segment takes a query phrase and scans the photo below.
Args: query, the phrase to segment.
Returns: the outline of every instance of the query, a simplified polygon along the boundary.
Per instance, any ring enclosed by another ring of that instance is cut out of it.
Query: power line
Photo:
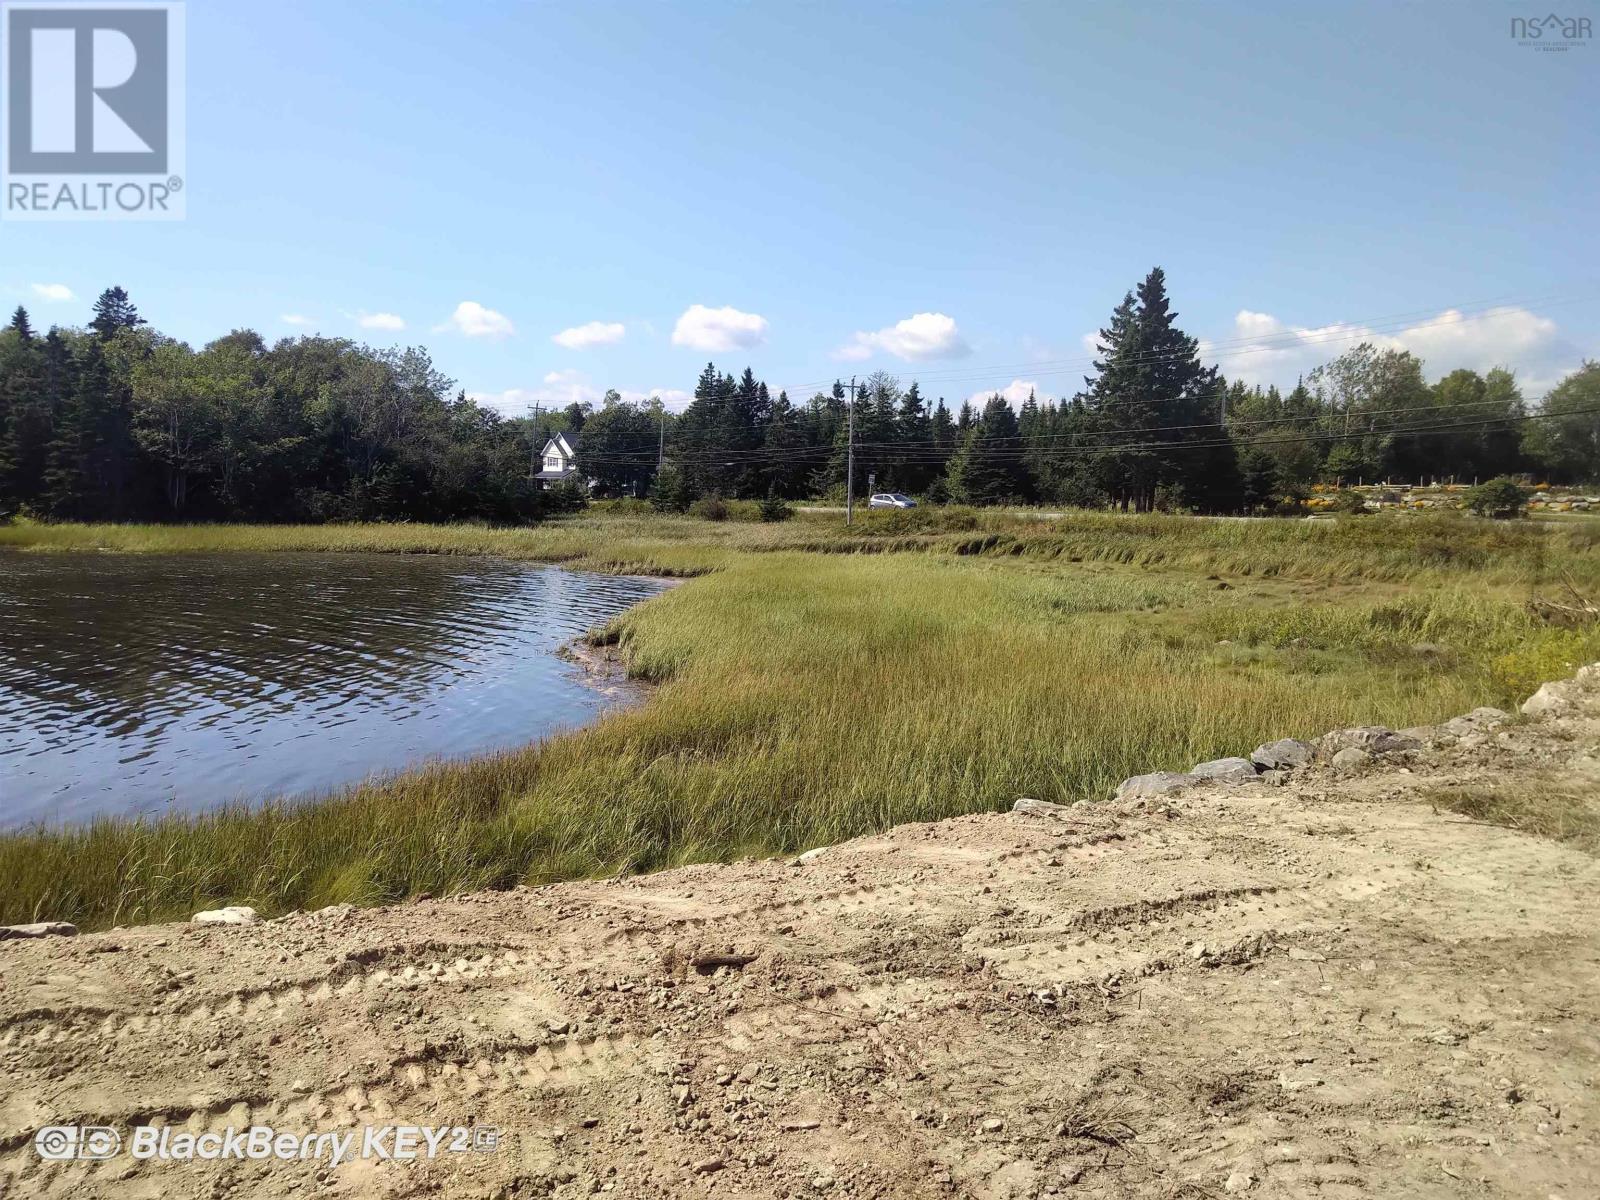
[[[1487,429],[1542,420],[1600,413],[1598,406],[1556,413],[1537,413],[1483,420],[1433,424],[1395,425],[1358,430],[1356,437],[1430,436],[1472,429]],[[1232,439],[1224,437],[1210,440],[1167,440],[1058,445],[1045,448],[1049,456],[1070,454],[1101,455],[1112,452],[1169,451],[1212,449],[1235,445]],[[837,447],[819,446],[775,452],[769,460],[722,461],[721,466],[761,466],[783,459],[816,461],[831,457]],[[1337,442],[1347,440],[1352,436],[1344,432],[1307,432],[1290,436],[1257,438],[1250,442],[1252,446],[1283,444]],[[945,462],[947,454],[916,451],[898,456],[898,461],[915,464]],[[1000,458],[1021,461],[1032,452],[1024,447],[996,447],[990,452]],[[641,459],[596,454],[587,461],[609,465],[637,464]],[[701,465],[716,464],[721,456],[714,455],[691,461]]]
[[[1415,324],[1412,319],[1419,313],[1438,310],[1417,310],[1412,313],[1338,322],[1328,326],[1206,342],[1207,357],[1234,359],[1248,355],[1369,338],[1395,332],[1438,328],[1532,303],[1548,308],[1584,302],[1595,297],[1591,291],[1576,293],[1550,293],[1514,304],[1509,300],[1447,306],[1450,315]],[[999,375],[1025,372],[1048,377],[1095,365],[1096,357],[1086,357],[993,364],[928,371],[918,375],[917,382],[948,383],[970,382]],[[1188,356],[1189,351],[1151,352],[1127,356],[1121,360],[1143,366]],[[826,387],[830,380],[815,380],[786,385],[797,391]]]
[[[1480,409],[1500,404],[1499,400],[1481,400],[1442,405],[1361,410],[1333,413],[1328,411],[1300,414],[1278,414],[1255,418],[1235,418],[1230,421],[1151,426],[1142,425],[1034,434],[1005,435],[988,439],[990,443],[1022,443],[1055,441],[1065,436],[1102,437],[1131,433],[1148,435],[1206,430],[1247,430],[1258,426],[1273,427],[1326,420],[1330,415],[1351,416],[1368,421],[1376,417],[1413,413],[1425,417],[1461,410]],[[715,458],[743,458],[771,456],[789,456],[804,453],[835,453],[841,448],[835,443],[798,447],[717,447],[706,444],[707,431],[680,431],[679,439],[699,439],[704,453]],[[941,445],[935,438],[909,438],[872,442],[855,441],[852,436],[853,445],[859,450],[889,450]],[[1153,399],[1136,402],[1139,406],[1152,406],[1189,399],[1199,402],[1203,397]],[[617,442],[612,451],[643,450],[649,442]],[[1520,413],[1487,418],[1490,422],[1516,420]]]

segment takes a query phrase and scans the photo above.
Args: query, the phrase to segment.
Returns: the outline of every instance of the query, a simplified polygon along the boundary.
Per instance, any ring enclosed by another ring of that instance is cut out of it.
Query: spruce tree
[[[125,290],[119,286],[113,286],[103,291],[94,304],[94,317],[89,326],[102,339],[109,339],[122,329],[131,329],[147,323],[139,314]]]
[[[1019,501],[1028,498],[1029,490],[1027,475],[1019,451],[1017,420],[1009,402],[997,394],[986,403],[981,419],[975,422],[950,466],[949,486],[954,499],[967,504],[985,505]]]
[[[1166,293],[1164,273],[1158,266],[1114,310],[1110,324],[1100,332],[1101,357],[1095,364],[1098,375],[1090,381],[1089,399],[1097,443],[1096,462],[1100,485],[1119,507],[1143,512],[1154,508],[1157,488],[1210,510],[1238,504],[1237,460],[1219,420],[1222,384],[1215,367],[1205,367],[1199,362],[1197,341],[1179,330]]]
[[[34,337],[34,332],[31,326],[28,313],[24,306],[20,305],[15,309],[8,328],[16,332],[24,342],[32,341]]]

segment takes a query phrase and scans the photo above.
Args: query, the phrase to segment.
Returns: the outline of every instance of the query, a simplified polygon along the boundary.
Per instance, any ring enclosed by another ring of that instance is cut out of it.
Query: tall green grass
[[[1406,726],[1517,698],[1507,656],[1600,657],[1598,638],[1545,629],[1524,612],[1520,590],[1563,572],[1594,579],[1596,547],[1558,534],[1459,522],[1460,544],[1441,550],[1442,524],[1371,521],[1313,530],[1303,524],[1082,516],[1054,523],[972,516],[970,529],[884,520],[845,535],[833,519],[769,526],[595,514],[526,531],[421,527],[215,528],[20,526],[0,531],[0,542],[33,549],[204,550],[354,549],[485,554],[701,576],[630,611],[603,632],[637,676],[661,683],[647,703],[536,747],[471,762],[432,766],[315,802],[141,823],[109,819],[76,829],[27,831],[0,840],[0,921],[59,918],[89,927],[180,917],[221,902],[250,903],[267,912],[582,876],[796,850],[891,825],[1005,806],[1021,794],[1068,803],[1104,794],[1124,775],[1248,751],[1262,740],[1364,722]],[[886,552],[881,544],[911,538],[910,552]]]
[[[492,555],[616,572],[693,575],[724,568],[739,554],[768,552],[867,553],[923,552],[1055,562],[1098,562],[1264,578],[1428,583],[1461,580],[1473,585],[1534,585],[1572,577],[1584,585],[1600,585],[1600,522],[1578,525],[1483,521],[1453,514],[1365,517],[1332,521],[1199,519],[1194,517],[1074,512],[1053,519],[1008,511],[955,508],[860,512],[850,529],[836,513],[804,513],[785,523],[724,522],[605,508],[524,528],[393,523],[304,526],[51,524],[23,521],[0,526],[0,550],[195,553],[225,551],[346,551]]]

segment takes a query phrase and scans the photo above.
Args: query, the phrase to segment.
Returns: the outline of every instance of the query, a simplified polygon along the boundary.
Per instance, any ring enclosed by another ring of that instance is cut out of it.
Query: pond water
[[[433,758],[467,756],[521,744],[592,719],[609,702],[554,652],[564,643],[660,590],[658,581],[583,574],[492,559],[364,554],[64,555],[0,553],[0,826],[84,821],[97,815],[200,811],[228,801],[314,794]]]

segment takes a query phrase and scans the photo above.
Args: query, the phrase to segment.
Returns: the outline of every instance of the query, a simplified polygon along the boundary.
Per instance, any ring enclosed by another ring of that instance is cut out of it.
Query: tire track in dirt
[[[0,1049],[41,1048],[85,1039],[114,1040],[206,1028],[221,1020],[251,1021],[288,1020],[310,1007],[334,1000],[411,991],[443,983],[476,983],[563,966],[563,956],[537,953],[528,949],[472,943],[457,946],[427,943],[381,947],[352,954],[327,974],[218,995],[190,1004],[179,1003],[176,1007],[123,1014],[100,1008],[41,1010],[11,1020],[0,1034]]]
[[[621,1034],[460,1049],[437,1048],[394,1061],[387,1072],[359,1082],[338,1082],[286,1093],[263,1091],[225,1097],[199,1104],[54,1114],[48,1124],[107,1125],[125,1134],[134,1126],[164,1126],[194,1134],[266,1125],[278,1129],[326,1131],[393,1122],[439,1124],[460,1123],[492,1109],[498,1100],[564,1091],[636,1077],[658,1069],[661,1052],[640,1035]],[[21,1182],[54,1166],[38,1157],[31,1145],[35,1129],[0,1134],[0,1179],[7,1172]]]
[[[773,934],[800,922],[879,912],[914,916],[928,911],[930,902],[948,907],[954,885],[948,876],[933,881],[877,883],[846,887],[765,903],[727,912],[678,918],[653,926],[638,926],[614,932],[604,940],[607,945],[650,943],[665,935],[685,930],[713,929],[734,934]],[[1021,859],[1037,858],[1036,869],[1059,865],[1063,856],[1088,865],[1115,854],[1128,852],[1155,839],[1149,831],[1132,834],[1110,831],[1043,847],[1024,847],[1001,852],[974,861],[967,869],[976,884],[984,871]]]
[[[1197,942],[1213,955],[1263,935],[1282,936],[1317,923],[1348,904],[1359,903],[1400,884],[1412,874],[1405,867],[1383,867],[1293,889],[1267,884],[1214,891],[1186,892],[1164,900],[1120,905],[1084,912],[1064,928],[1082,934],[1054,940],[992,940],[972,950],[1006,977],[1020,980],[1067,983],[1118,972],[1135,972],[1165,963]],[[1127,930],[1126,940],[1113,931]],[[1164,939],[1167,944],[1158,949],[1155,943]]]

